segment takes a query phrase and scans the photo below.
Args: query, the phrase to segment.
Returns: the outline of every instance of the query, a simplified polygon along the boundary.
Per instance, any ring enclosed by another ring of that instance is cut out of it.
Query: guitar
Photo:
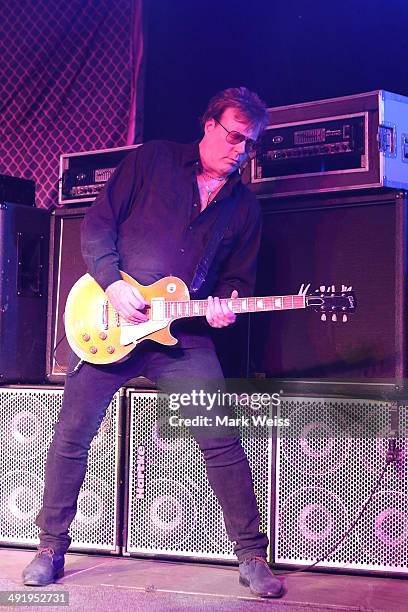
[[[124,360],[139,342],[149,339],[164,345],[175,345],[178,341],[170,332],[171,323],[176,319],[188,317],[205,316],[207,308],[207,300],[191,300],[187,286],[181,279],[171,276],[163,278],[148,286],[143,286],[126,273],[121,272],[122,278],[137,288],[149,306],[147,312],[150,320],[137,324],[127,321],[114,310],[102,288],[89,274],[85,274],[74,284],[67,298],[64,321],[67,339],[72,349],[82,360],[94,364],[109,364]],[[307,293],[311,285],[302,286],[298,294],[281,296],[228,298],[222,299],[234,313],[243,313],[312,308],[321,313],[322,319],[330,318],[336,322],[338,315],[344,322],[356,307],[356,300],[351,288],[343,285],[341,293],[334,292],[334,287],[321,287],[313,293]]]

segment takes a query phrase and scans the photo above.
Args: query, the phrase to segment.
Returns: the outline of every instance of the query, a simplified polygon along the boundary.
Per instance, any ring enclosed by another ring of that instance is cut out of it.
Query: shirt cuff
[[[119,270],[108,270],[94,276],[95,279],[105,292],[107,287],[109,287],[113,283],[119,280],[123,280],[120,274]]]

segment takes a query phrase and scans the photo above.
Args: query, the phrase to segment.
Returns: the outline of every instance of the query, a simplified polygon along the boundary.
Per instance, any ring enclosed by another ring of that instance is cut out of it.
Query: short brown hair
[[[257,94],[244,87],[229,88],[219,92],[211,98],[205,111],[201,119],[202,127],[204,127],[206,122],[212,118],[219,120],[224,112],[228,108],[233,108],[237,110],[237,114],[249,122],[251,128],[255,127],[259,127],[261,133],[268,124],[268,113],[266,105]]]

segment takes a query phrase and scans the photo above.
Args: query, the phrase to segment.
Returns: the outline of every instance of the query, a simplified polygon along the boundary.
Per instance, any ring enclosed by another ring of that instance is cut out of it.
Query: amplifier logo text
[[[145,491],[145,446],[138,446],[137,452],[136,467],[136,499],[144,499]]]

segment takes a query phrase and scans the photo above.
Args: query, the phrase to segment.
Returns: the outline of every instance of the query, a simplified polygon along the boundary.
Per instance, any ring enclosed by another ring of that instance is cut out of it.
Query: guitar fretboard
[[[236,314],[242,313],[278,310],[289,310],[306,308],[306,301],[304,295],[287,295],[285,296],[251,297],[243,298],[224,298],[219,301],[226,303],[229,309]],[[188,301],[165,301],[165,318],[177,318],[201,316],[205,316],[208,304],[207,300],[192,300]]]

